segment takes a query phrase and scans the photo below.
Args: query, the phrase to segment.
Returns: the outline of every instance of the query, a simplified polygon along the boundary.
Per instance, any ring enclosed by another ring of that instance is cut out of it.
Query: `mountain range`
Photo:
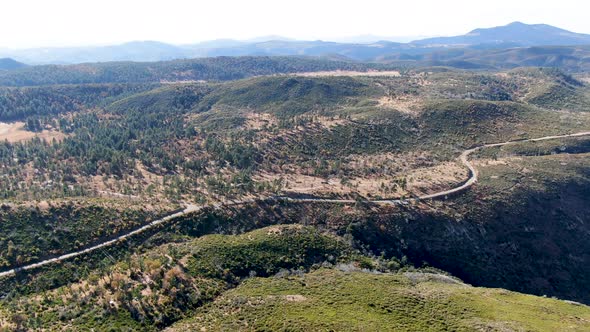
[[[85,47],[41,48],[18,50],[0,50],[0,56],[13,58],[17,61],[29,64],[70,64],[90,62],[129,61],[147,62],[191,58],[222,56],[288,56],[295,55],[333,57],[355,61],[378,61],[395,58],[419,58],[429,54],[447,53],[451,50],[464,49],[462,52],[470,53],[474,50],[493,50],[525,47],[567,45],[590,45],[590,35],[572,32],[545,24],[528,25],[518,21],[507,25],[484,29],[476,29],[464,35],[451,37],[440,37],[417,40],[407,43],[392,42],[388,40],[350,43],[323,41],[302,41],[289,39],[278,36],[267,36],[245,41],[223,39],[188,45],[175,45],[154,41],[135,41],[117,45]]]

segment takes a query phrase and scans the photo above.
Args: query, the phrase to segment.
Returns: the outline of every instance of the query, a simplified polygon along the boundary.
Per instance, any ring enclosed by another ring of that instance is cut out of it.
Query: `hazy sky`
[[[206,1],[170,0],[161,1],[143,0],[3,0],[1,5],[0,24],[0,47],[16,48],[46,46],[91,45],[140,40],[154,40],[173,43],[188,43],[221,38],[245,39],[272,34],[299,39],[327,39],[368,34],[384,36],[425,36],[461,34],[478,27],[487,27],[503,25],[516,20],[528,23],[546,23],[577,32],[590,33],[589,4],[588,0],[488,0],[484,1],[442,0],[363,0],[359,1],[305,0],[283,2],[279,0],[210,0]]]

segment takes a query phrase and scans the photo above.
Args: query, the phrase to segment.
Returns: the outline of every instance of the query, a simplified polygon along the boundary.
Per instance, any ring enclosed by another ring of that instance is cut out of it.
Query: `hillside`
[[[165,331],[179,331],[204,329],[208,331],[245,330],[304,331],[325,329],[359,331],[435,331],[452,330],[456,331],[507,330],[553,331],[565,328],[574,331],[583,331],[589,328],[588,319],[590,313],[586,307],[550,299],[528,296],[499,289],[474,288],[447,276],[429,273],[409,272],[394,274],[376,274],[368,272],[324,269],[309,274],[270,278],[255,278],[228,292],[211,304],[197,311],[193,317],[174,325]]]
[[[156,247],[142,254],[130,256],[119,264],[103,266],[79,282],[42,292],[43,301],[37,296],[10,297],[0,305],[0,322],[10,322],[12,317],[19,315],[24,318],[19,323],[21,329],[30,329],[38,326],[57,331],[66,328],[77,330],[98,329],[102,330],[125,329],[148,331],[160,329],[183,317],[194,309],[210,301],[227,289],[232,288],[250,275],[270,276],[286,269],[309,269],[312,265],[327,261],[334,261],[351,250],[339,239],[323,234],[312,228],[284,226],[258,230],[237,236],[212,235]],[[70,299],[83,297],[82,302],[62,300],[62,295]]]

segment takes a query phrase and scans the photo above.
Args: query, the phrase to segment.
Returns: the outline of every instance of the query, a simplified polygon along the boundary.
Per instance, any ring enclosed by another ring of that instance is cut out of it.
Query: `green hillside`
[[[258,331],[262,330],[289,331],[331,330],[338,331],[544,331],[587,331],[590,327],[590,310],[587,306],[511,292],[500,289],[475,288],[443,275],[415,272],[392,274],[378,274],[356,271],[345,272],[332,269],[321,269],[309,274],[269,278],[253,278],[196,312],[192,318],[175,324],[166,331],[202,330],[207,331]]]

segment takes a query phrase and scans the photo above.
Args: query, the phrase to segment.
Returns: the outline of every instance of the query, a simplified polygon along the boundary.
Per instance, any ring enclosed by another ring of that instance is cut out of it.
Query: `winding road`
[[[84,249],[24,266],[0,272],[0,277],[5,277],[14,275],[18,272],[33,269],[72,258],[95,251],[131,237],[154,227],[190,213],[196,212],[208,207],[211,208],[221,208],[222,206],[246,204],[256,201],[273,200],[280,200],[292,202],[308,203],[354,203],[358,201],[350,199],[295,198],[280,196],[271,196],[266,198],[256,200],[252,199],[233,201],[229,203],[219,203],[211,205],[200,205],[188,204],[185,209],[179,212],[173,213],[160,219],[155,220],[141,227],[119,236],[115,238]],[[486,144],[463,151],[459,157],[460,162],[469,169],[469,178],[461,185],[451,189],[431,194],[405,199],[377,200],[368,200],[365,202],[387,205],[395,205],[404,204],[421,200],[443,198],[453,194],[459,193],[469,188],[478,181],[478,174],[477,169],[473,166],[469,160],[469,156],[474,152],[489,147],[496,147],[528,142],[534,142],[557,139],[586,136],[590,136],[590,131],[571,134],[551,136],[547,136],[538,138],[498,143]]]

